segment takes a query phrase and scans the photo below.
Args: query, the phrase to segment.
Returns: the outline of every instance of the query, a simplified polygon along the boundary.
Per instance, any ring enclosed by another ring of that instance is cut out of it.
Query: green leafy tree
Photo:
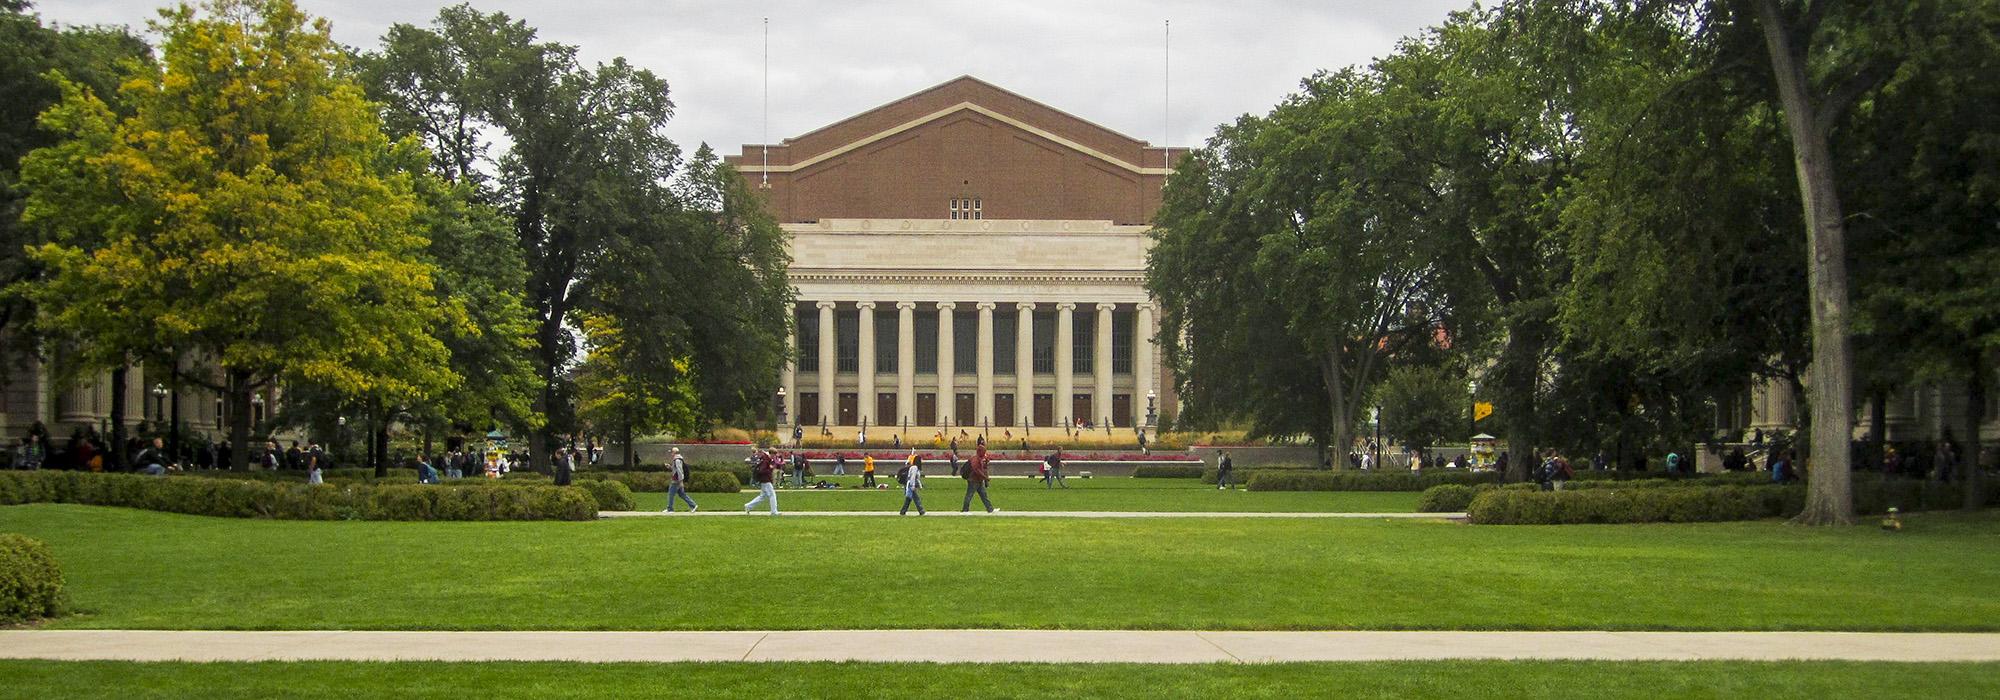
[[[400,24],[385,36],[381,51],[362,60],[372,88],[388,109],[388,122],[424,139],[436,155],[433,167],[455,179],[480,186],[484,171],[498,175],[479,195],[508,214],[527,269],[525,296],[536,323],[534,364],[542,382],[539,406],[548,419],[535,454],[545,456],[554,433],[577,427],[568,402],[575,353],[590,340],[577,336],[584,313],[608,317],[636,353],[625,365],[653,383],[648,392],[659,396],[692,387],[700,416],[732,416],[755,405],[774,387],[783,358],[789,296],[782,234],[741,187],[740,178],[706,158],[685,169],[678,147],[660,131],[674,110],[665,81],[620,59],[588,68],[579,64],[574,46],[538,41],[533,29],[500,13],[484,14],[462,5],[444,9],[429,30]],[[496,154],[476,125],[485,125],[508,145]],[[678,381],[679,362],[693,381]],[[698,201],[689,192],[714,194]]]
[[[426,242],[412,223],[421,206],[358,86],[345,77],[344,58],[323,20],[310,20],[287,0],[217,0],[199,12],[185,5],[163,11],[152,27],[162,38],[159,66],[133,66],[119,93],[132,115],[121,119],[84,86],[62,79],[63,100],[44,114],[42,124],[66,139],[29,155],[22,168],[30,194],[24,220],[51,238],[31,255],[49,270],[47,278],[22,290],[38,306],[37,330],[71,344],[71,359],[83,366],[114,367],[132,357],[167,360],[191,352],[218,368],[219,378],[196,372],[179,379],[217,391],[229,402],[234,468],[247,466],[252,394],[276,382],[298,381],[329,387],[345,394],[414,399],[453,385],[445,348],[427,332],[443,313],[433,293],[434,268],[421,258]]]
[[[1402,366],[1391,369],[1374,389],[1373,404],[1381,409],[1382,431],[1417,449],[1469,438],[1465,432],[1468,423],[1469,397],[1464,374],[1443,366]]]

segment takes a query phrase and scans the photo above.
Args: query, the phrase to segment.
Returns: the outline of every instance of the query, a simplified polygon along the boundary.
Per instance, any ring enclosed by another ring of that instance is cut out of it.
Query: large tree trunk
[[[623,444],[621,458],[622,464],[627,467],[636,466],[636,449],[634,443],[634,432],[630,421],[627,421],[623,429]]]
[[[1339,458],[1334,460],[1336,469],[1348,469],[1349,465],[1345,457],[1353,439],[1352,429],[1353,417],[1351,412],[1345,384],[1341,374],[1341,353],[1337,348],[1323,354],[1321,360],[1322,381],[1329,403],[1329,448],[1336,450]]]
[[[111,466],[107,471],[122,471],[131,467],[127,446],[125,420],[128,409],[126,397],[128,378],[128,366],[121,365],[110,372],[111,391],[110,451]]]
[[[1853,406],[1848,329],[1848,283],[1845,262],[1844,223],[1837,195],[1829,142],[1830,116],[1817,113],[1810,95],[1803,55],[1793,47],[1776,0],[1757,0],[1756,7],[1792,143],[1809,238],[1809,284],[1813,347],[1809,401],[1811,407],[1813,463],[1807,471],[1808,491],[1804,509],[1791,522],[1808,525],[1848,525],[1854,522],[1849,449]]]
[[[371,436],[376,459],[375,472],[378,478],[386,477],[388,469],[391,465],[387,450],[390,436],[388,417],[382,417],[375,422],[375,429]]]
[[[1968,355],[1970,374],[1967,389],[1967,403],[1964,448],[1961,452],[1955,470],[1964,476],[1959,478],[1964,487],[1963,507],[1968,510],[1980,508],[1983,504],[1983,477],[1980,460],[1983,443],[1981,439],[1981,429],[1986,417],[1987,384],[1990,374],[1982,352],[1976,350]]]
[[[229,468],[234,471],[247,471],[250,463],[250,420],[252,388],[250,384],[248,371],[230,370],[227,378],[230,439],[231,450]]]

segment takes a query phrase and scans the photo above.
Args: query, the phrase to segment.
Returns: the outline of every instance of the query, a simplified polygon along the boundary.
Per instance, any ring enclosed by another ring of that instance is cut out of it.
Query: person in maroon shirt
[[[968,463],[964,475],[967,486],[964,501],[961,512],[968,512],[974,493],[978,495],[987,512],[992,513],[998,511],[992,505],[987,492],[990,472],[989,467],[990,458],[987,453],[983,436],[978,442],[976,452]]]
[[[764,451],[757,455],[752,475],[760,490],[760,494],[744,505],[745,514],[749,513],[757,504],[768,501],[771,515],[777,515],[779,511],[773,483],[778,465],[778,458],[771,451]]]

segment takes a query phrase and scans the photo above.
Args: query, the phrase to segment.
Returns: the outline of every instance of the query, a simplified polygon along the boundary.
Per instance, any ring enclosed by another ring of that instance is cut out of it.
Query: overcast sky
[[[678,112],[668,131],[686,149],[706,140],[724,154],[737,154],[741,145],[761,142],[763,46],[761,18],[770,17],[770,138],[775,143],[966,73],[1142,140],[1196,146],[1218,125],[1246,112],[1264,113],[1312,71],[1364,63],[1473,0],[1296,0],[1049,2],[1039,0],[654,2],[602,0],[477,0],[475,8],[507,13],[539,29],[542,38],[578,46],[585,61],[598,62],[620,56],[667,79]],[[429,0],[299,0],[306,11],[331,19],[336,40],[370,49],[393,23],[427,24],[446,3]],[[40,0],[36,9],[45,19],[68,24],[106,23],[144,26],[160,0]],[[1163,20],[1171,20],[1171,100],[1163,100]]]

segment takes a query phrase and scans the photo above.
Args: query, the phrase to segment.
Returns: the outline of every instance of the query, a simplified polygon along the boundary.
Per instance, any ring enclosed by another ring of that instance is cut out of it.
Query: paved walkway
[[[196,661],[256,661],[279,660],[686,662],[690,661],[1037,662],[1112,662],[1167,663],[1504,659],[1527,660],[1830,660],[1924,662],[1961,661],[2000,662],[2000,634],[1787,632],[1315,632],[941,630],[726,632],[477,632],[281,631],[273,632],[20,630],[0,632],[0,658],[67,660]]]
[[[1466,520],[1466,513],[1419,513],[1397,512],[1367,513],[1287,512],[1182,512],[1120,511],[1015,511],[1003,510],[994,513],[949,511],[938,509],[920,517],[1022,517],[1047,518],[1334,518],[1359,519]],[[715,508],[692,512],[624,511],[599,511],[599,518],[745,516],[741,509]],[[901,515],[896,511],[803,511],[781,510],[780,516],[847,516],[864,517]],[[768,517],[770,513],[761,507],[748,514]],[[919,517],[914,511],[906,517]]]

